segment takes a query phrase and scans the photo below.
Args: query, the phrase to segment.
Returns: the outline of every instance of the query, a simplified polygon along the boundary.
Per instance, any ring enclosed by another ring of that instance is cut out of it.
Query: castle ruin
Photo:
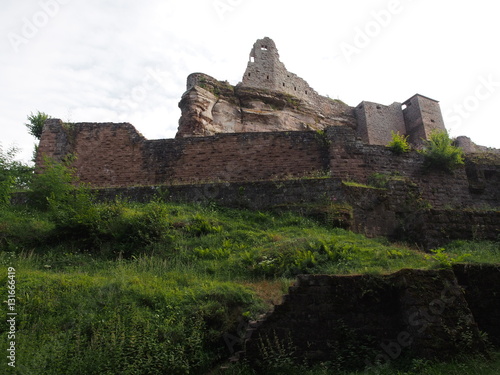
[[[407,136],[415,149],[435,130],[445,130],[438,101],[417,94],[404,102],[385,105],[364,101],[355,107],[320,95],[301,78],[287,71],[272,40],[265,37],[254,44],[242,82],[234,86],[202,73],[193,73],[187,77],[187,89],[180,101],[181,115],[176,139],[147,140],[129,123],[77,123],[70,126],[57,119],[49,119],[44,126],[37,154],[37,167],[41,169],[45,156],[58,161],[70,157],[79,180],[100,189],[128,189],[139,186],[148,187],[168,186],[171,199],[196,200],[216,199],[224,204],[264,209],[278,205],[314,204],[325,205],[325,199],[335,199],[355,207],[345,227],[368,235],[395,236],[406,219],[416,221],[412,213],[416,211],[424,213],[414,231],[419,234],[429,232],[433,237],[449,232],[448,239],[481,234],[483,238],[496,238],[499,230],[495,222],[498,215],[479,211],[472,216],[469,211],[455,215],[455,230],[451,233],[450,215],[435,211],[426,213],[416,206],[422,202],[435,209],[452,208],[499,207],[500,162],[498,155],[476,145],[466,138],[459,138],[460,143],[466,145],[466,163],[450,173],[424,170],[424,156],[415,150],[398,156],[387,149],[393,131]],[[361,184],[371,184],[374,176],[383,177],[389,187],[379,190],[352,187],[343,182],[351,181]],[[273,181],[281,181],[278,189]],[[436,233],[442,223],[444,229]],[[466,231],[463,222],[469,223]]]
[[[407,136],[413,145],[420,146],[434,130],[446,131],[438,102],[422,95],[417,94],[402,103],[396,102],[390,105],[385,105],[364,101],[355,107],[348,106],[338,100],[333,100],[318,94],[305,80],[293,73],[289,72],[279,58],[279,53],[273,40],[267,37],[256,41],[250,52],[249,61],[241,82],[235,87],[217,81],[211,77],[198,73],[188,76],[187,90],[180,105],[183,113],[179,123],[178,137],[206,136],[221,133],[226,133],[301,130],[323,130],[329,126],[347,125],[356,130],[357,134],[366,144],[387,145],[392,140],[392,132]],[[281,106],[275,104],[281,99],[287,101]]]
[[[273,40],[267,37],[256,41],[250,53],[250,59],[247,67],[241,82],[242,86],[267,89],[275,91],[281,91],[299,98],[303,100],[315,103],[318,99],[318,93],[311,88],[307,82],[293,73],[287,71],[286,67],[279,59],[279,53]]]

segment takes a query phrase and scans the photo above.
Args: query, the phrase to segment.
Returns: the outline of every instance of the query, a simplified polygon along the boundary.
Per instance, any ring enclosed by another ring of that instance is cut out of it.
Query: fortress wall
[[[324,134],[312,131],[219,134],[215,136],[156,140],[147,140],[129,124],[98,124],[82,123],[64,127],[60,120],[50,120],[44,128],[39,147],[38,168],[43,164],[42,154],[61,161],[66,155],[75,154],[74,166],[81,181],[90,183],[95,187],[161,185],[184,183],[257,181],[329,175],[339,180],[370,184],[375,176],[404,182],[409,186],[418,186],[418,193],[413,199],[421,201],[422,205],[429,204],[436,208],[497,207],[499,202],[498,183],[500,176],[499,163],[493,155],[487,164],[483,159],[469,159],[466,166],[457,169],[451,174],[438,171],[424,171],[423,166],[423,156],[415,151],[397,156],[384,146],[368,145],[356,138],[355,131],[345,126],[329,127]]]
[[[387,145],[392,139],[392,132],[405,135],[406,131],[403,113],[401,108],[402,104],[397,102],[387,106],[375,103],[365,101],[356,107],[355,111],[358,122],[358,134],[365,143],[377,145]]]
[[[162,141],[151,141],[145,143],[145,152],[148,163],[155,166],[155,183],[207,181],[243,181],[262,180],[294,176],[298,177],[327,170],[327,148],[321,138],[314,132],[272,132],[267,133],[254,133],[220,134],[216,136],[178,139],[165,148]]]
[[[384,146],[364,144],[361,140],[356,138],[354,131],[346,127],[330,127],[327,131],[327,135],[330,146],[330,164],[331,176],[346,181],[351,181],[363,183],[369,183],[375,174],[390,176],[396,179],[406,179],[419,186],[421,194],[420,198],[424,199],[434,207],[450,206],[459,208],[472,204],[472,198],[469,189],[469,181],[465,167],[457,168],[452,174],[439,171],[424,171],[423,166],[423,156],[414,151],[397,156]],[[490,191],[485,188],[486,193]]]
[[[154,181],[149,178],[148,171],[143,168],[144,163],[142,149],[145,139],[130,123],[93,123],[63,124],[61,120],[51,119],[45,124],[38,151],[37,166],[43,165],[43,156],[51,157],[59,161],[70,155],[74,155],[76,158],[73,165],[81,182],[90,183],[94,186],[128,186],[138,184],[150,184]]]
[[[52,120],[46,126],[40,142],[38,165],[42,165],[42,154],[60,160],[71,154],[76,156],[74,166],[81,181],[91,183],[94,187],[147,185],[203,181],[241,181],[264,180],[287,177],[301,177],[312,174],[325,173],[328,167],[328,149],[323,139],[315,132],[292,132],[224,134],[208,137],[157,140],[147,140],[129,124],[101,124],[79,123],[65,128],[60,120]]]
[[[250,339],[246,342],[245,357],[256,368],[260,367],[267,354],[279,345],[288,349],[292,358],[307,358],[310,364],[328,361],[337,362],[362,370],[366,367],[375,367],[365,373],[377,373],[377,362],[388,363],[397,357],[434,359],[453,358],[465,353],[484,352],[485,345],[471,311],[452,270],[416,270],[404,269],[389,275],[357,275],[353,276],[299,275],[281,304],[276,306],[273,312],[250,327]],[[356,356],[351,355],[354,347]],[[480,329],[491,328],[486,325]]]

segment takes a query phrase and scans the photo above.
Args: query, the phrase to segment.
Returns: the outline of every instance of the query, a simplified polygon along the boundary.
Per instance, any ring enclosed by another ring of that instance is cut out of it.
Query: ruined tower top
[[[250,53],[248,65],[242,80],[242,86],[252,87],[283,92],[300,98],[309,102],[315,102],[317,98],[318,94],[309,86],[307,82],[293,73],[287,71],[286,67],[279,59],[279,53],[273,40],[267,37],[257,40],[254,44]]]

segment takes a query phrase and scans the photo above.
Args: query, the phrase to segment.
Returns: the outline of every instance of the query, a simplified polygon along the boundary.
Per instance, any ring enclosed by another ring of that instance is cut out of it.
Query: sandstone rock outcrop
[[[210,136],[219,133],[324,130],[328,126],[346,125],[355,129],[356,121],[353,108],[339,101],[325,98],[315,104],[286,93],[262,88],[247,87],[242,85],[233,86],[226,82],[219,81],[207,75],[200,73],[193,73],[188,78],[187,90],[183,95],[179,105],[182,112],[176,137]]]

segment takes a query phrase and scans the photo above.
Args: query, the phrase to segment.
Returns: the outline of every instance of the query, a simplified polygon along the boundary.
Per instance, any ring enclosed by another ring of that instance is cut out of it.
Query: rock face
[[[266,37],[256,41],[250,52],[247,67],[239,84],[233,87],[229,83],[218,81],[211,77],[200,73],[189,75],[187,82],[187,90],[184,94],[179,105],[182,111],[177,137],[209,136],[219,133],[260,132],[322,130],[329,126],[348,126],[356,130],[358,137],[368,144],[386,145],[391,141],[393,132],[408,136],[411,143],[417,146],[422,146],[422,139],[427,139],[434,130],[446,131],[438,102],[422,95],[417,94],[403,103],[396,102],[389,106],[364,101],[355,108],[349,106],[338,100],[334,100],[320,95],[302,78],[287,70],[279,58],[279,54],[275,44],[270,38]]]
[[[241,85],[233,86],[226,82],[219,81],[207,75],[200,73],[194,73],[189,76],[187,82],[187,90],[183,95],[179,105],[182,112],[176,137],[209,136],[220,133],[288,131],[322,130],[329,126],[345,125],[353,128],[357,127],[353,108],[339,101],[326,98],[314,103],[287,93],[262,88],[248,87]]]

